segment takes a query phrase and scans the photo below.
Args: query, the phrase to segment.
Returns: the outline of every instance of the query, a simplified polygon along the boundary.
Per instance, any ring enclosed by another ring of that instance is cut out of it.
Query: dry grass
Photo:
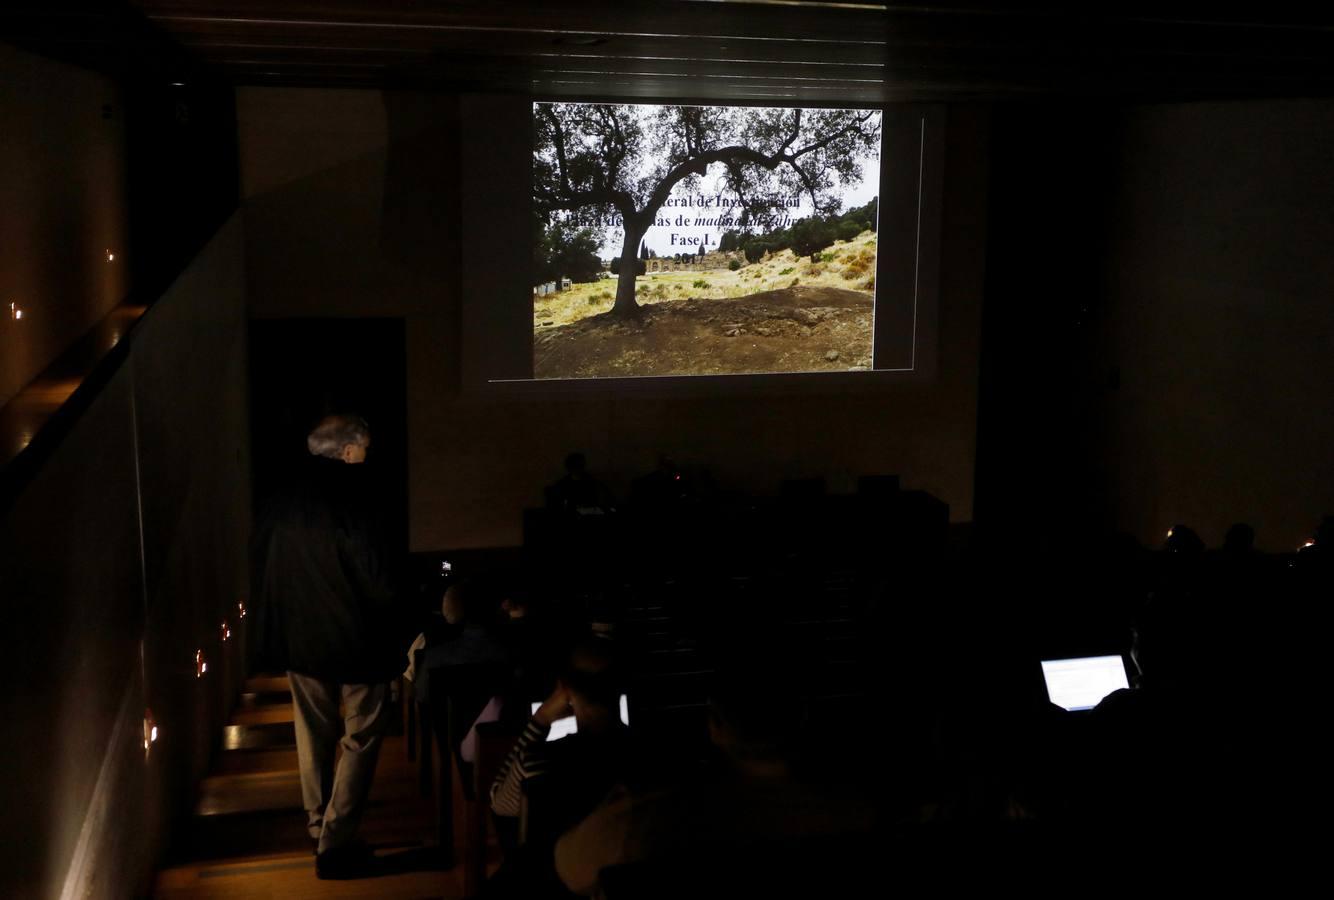
[[[825,250],[820,263],[812,263],[808,257],[797,257],[788,249],[737,270],[684,271],[641,275],[637,280],[636,297],[641,306],[691,298],[731,299],[798,284],[815,287],[831,287],[862,291],[873,291],[875,274],[876,234],[868,231],[847,242],[840,241]],[[610,278],[602,281],[575,285],[571,290],[538,298],[534,304],[534,325],[536,330],[564,325],[610,310],[614,302],[616,279]]]

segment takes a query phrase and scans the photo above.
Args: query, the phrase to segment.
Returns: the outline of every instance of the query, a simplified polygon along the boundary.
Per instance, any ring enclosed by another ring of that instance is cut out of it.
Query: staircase
[[[165,867],[158,874],[154,895],[158,898],[320,898],[325,897],[462,898],[459,870],[441,871],[436,848],[427,842],[434,836],[434,816],[429,797],[423,797],[415,763],[409,762],[402,735],[386,736],[360,834],[385,862],[386,875],[359,881],[319,881],[315,876],[311,842],[306,832],[296,752],[290,686],[286,675],[250,678],[228,725],[212,771],[200,784],[193,818],[175,841]]]

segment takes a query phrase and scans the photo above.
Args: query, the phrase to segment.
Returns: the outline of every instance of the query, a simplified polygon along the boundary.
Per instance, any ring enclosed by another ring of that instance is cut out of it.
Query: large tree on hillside
[[[857,183],[862,177],[860,161],[879,146],[880,116],[878,111],[675,106],[641,107],[626,105],[543,103],[535,105],[533,196],[538,215],[566,214],[580,224],[619,216],[623,233],[614,313],[625,315],[639,311],[635,299],[636,255],[645,234],[676,187],[694,190],[711,165],[723,166],[721,188],[736,208],[691,210],[691,214],[734,215],[742,226],[760,222],[781,208],[783,199],[800,194],[808,196],[817,213],[835,213],[839,202],[835,189],[840,183]]]

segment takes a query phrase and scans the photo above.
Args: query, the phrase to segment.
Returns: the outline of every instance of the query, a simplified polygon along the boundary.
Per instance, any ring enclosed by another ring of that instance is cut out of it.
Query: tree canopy
[[[799,220],[788,227],[761,232],[725,231],[720,240],[719,249],[724,252],[740,250],[751,263],[758,261],[767,252],[775,252],[790,248],[797,256],[807,256],[827,247],[836,240],[852,240],[864,231],[877,231],[878,196],[862,206],[850,209],[836,216],[821,217],[811,216]]]
[[[835,213],[840,199],[833,189],[841,182],[859,182],[864,176],[860,161],[878,146],[881,116],[876,110],[670,106],[644,107],[606,104],[544,103],[536,105],[533,193],[538,212],[583,210],[628,218],[656,213],[679,183],[691,187],[712,163],[725,166],[724,186],[750,220],[775,211],[785,198],[806,195],[817,214]]]
[[[590,228],[578,228],[558,220],[545,224],[538,218],[535,223],[534,260],[534,275],[537,283],[557,281],[563,276],[574,282],[584,282],[596,280],[602,267],[597,251],[600,243],[596,231]]]
[[[818,216],[835,214],[841,201],[838,186],[863,179],[862,162],[879,146],[881,114],[874,110],[664,106],[648,107],[610,104],[540,103],[535,105],[533,195],[535,211],[546,219],[563,210],[568,221],[577,225],[619,224],[624,233],[621,257],[627,263],[634,259],[646,231],[678,185],[694,191],[711,165],[722,165],[721,188],[732,204],[729,209],[742,227],[765,223],[797,194],[805,196]],[[634,311],[634,266],[621,265],[615,309],[621,312]]]

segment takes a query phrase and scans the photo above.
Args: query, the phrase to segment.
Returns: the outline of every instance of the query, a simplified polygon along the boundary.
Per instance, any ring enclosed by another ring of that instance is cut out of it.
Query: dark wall
[[[1217,546],[1230,522],[1248,521],[1266,550],[1292,551],[1309,538],[1321,515],[1334,510],[1334,280],[1334,100],[1157,106],[1130,110],[1119,123],[1115,201],[1111,207],[1095,360],[1118,385],[1097,408],[1093,462],[1111,524],[1157,543],[1174,522],[1195,523],[1205,540]]]
[[[243,630],[236,605],[245,599],[249,485],[244,364],[243,240],[238,219],[218,235],[132,333],[128,357],[0,518],[0,591],[12,647],[2,658],[7,749],[0,830],[0,895],[25,897],[142,897],[176,816],[187,811],[241,677]],[[145,754],[142,723],[149,708],[160,727],[160,739]],[[196,679],[195,650],[203,650],[209,672]],[[233,640],[222,643],[222,620],[232,625]]]
[[[407,428],[404,320],[400,319],[331,319],[255,320],[250,323],[248,339],[253,496],[258,508],[289,484],[295,472],[310,461],[305,437],[326,414],[349,413],[363,417],[374,433],[366,467],[384,517],[386,543],[396,551],[407,551]]]
[[[1072,524],[1098,520],[1102,512],[1094,508],[1090,454],[1091,407],[1105,387],[1088,369],[1095,310],[1101,299],[1107,235],[1106,215],[1115,189],[1117,109],[1012,105],[994,111],[991,149],[992,177],[988,211],[990,221],[979,396],[976,526],[985,539],[1027,550],[1068,540]]]
[[[220,82],[183,68],[173,75],[166,71],[130,71],[123,76],[126,100],[126,187],[129,199],[130,257],[131,287],[145,304],[156,299],[238,208],[239,186],[236,132],[235,93],[230,83]]]
[[[0,120],[6,124],[0,155],[0,406],[8,401],[113,308],[132,295],[140,306],[153,302],[236,209],[238,197],[234,95],[231,87],[149,58],[161,52],[123,48],[125,64],[101,73],[0,44]],[[10,317],[11,302],[24,311],[21,320]]]
[[[739,395],[627,396],[613,393],[509,399],[477,396],[461,389],[459,310],[461,251],[460,180],[479,177],[460,160],[459,132],[470,125],[450,95],[255,88],[238,91],[250,310],[258,318],[402,316],[406,321],[411,544],[415,550],[514,545],[520,541],[521,509],[542,503],[542,486],[558,477],[564,453],[577,447],[616,490],[654,466],[661,451],[684,463],[708,463],[721,484],[771,494],[783,478],[826,474],[835,489],[850,488],[859,473],[901,473],[906,487],[927,489],[949,502],[954,520],[971,519],[978,346],[985,222],[987,124],[984,112],[963,108],[951,111],[946,151],[939,373],[935,382],[874,391]],[[527,183],[527,128],[494,153],[518,161],[514,179]]]
[[[979,432],[978,523],[988,533],[1029,547],[1079,538],[1087,528],[1124,531],[1153,546],[1178,522],[1193,524],[1209,544],[1218,545],[1231,522],[1250,522],[1263,549],[1291,552],[1334,505],[1334,345],[1334,259],[1326,250],[1334,239],[1334,103],[1327,101],[1259,101],[1122,108],[1109,105],[1014,107],[998,110],[993,123],[993,185]]]
[[[4,131],[0,146],[0,407],[49,365],[66,347],[123,299],[127,288],[126,136],[124,94],[114,79],[0,44],[0,118]],[[24,311],[21,321],[11,318],[11,302]]]
[[[1125,530],[1154,545],[1174,521],[1194,522],[1214,544],[1231,521],[1252,521],[1267,549],[1291,549],[1330,506],[1331,414],[1329,395],[1330,296],[1330,109],[1328,103],[1267,101],[1127,107],[1109,103],[950,108],[945,182],[939,382],[875,396],[696,397],[600,395],[529,402],[462,396],[459,383],[460,212],[451,178],[474,179],[452,135],[467,126],[452,98],[391,93],[255,89],[240,94],[252,315],[401,315],[407,319],[412,540],[416,549],[514,543],[518,508],[537,502],[563,451],[578,445],[615,483],[650,466],[659,450],[717,465],[721,479],[761,492],[782,478],[824,471],[836,481],[859,471],[900,471],[909,486],[926,487],[950,502],[954,520],[973,519],[971,470],[976,433],[978,524],[1023,545],[1063,541],[1083,530]],[[978,402],[978,319],[984,271],[986,302]],[[518,138],[494,157],[522,159]]]

